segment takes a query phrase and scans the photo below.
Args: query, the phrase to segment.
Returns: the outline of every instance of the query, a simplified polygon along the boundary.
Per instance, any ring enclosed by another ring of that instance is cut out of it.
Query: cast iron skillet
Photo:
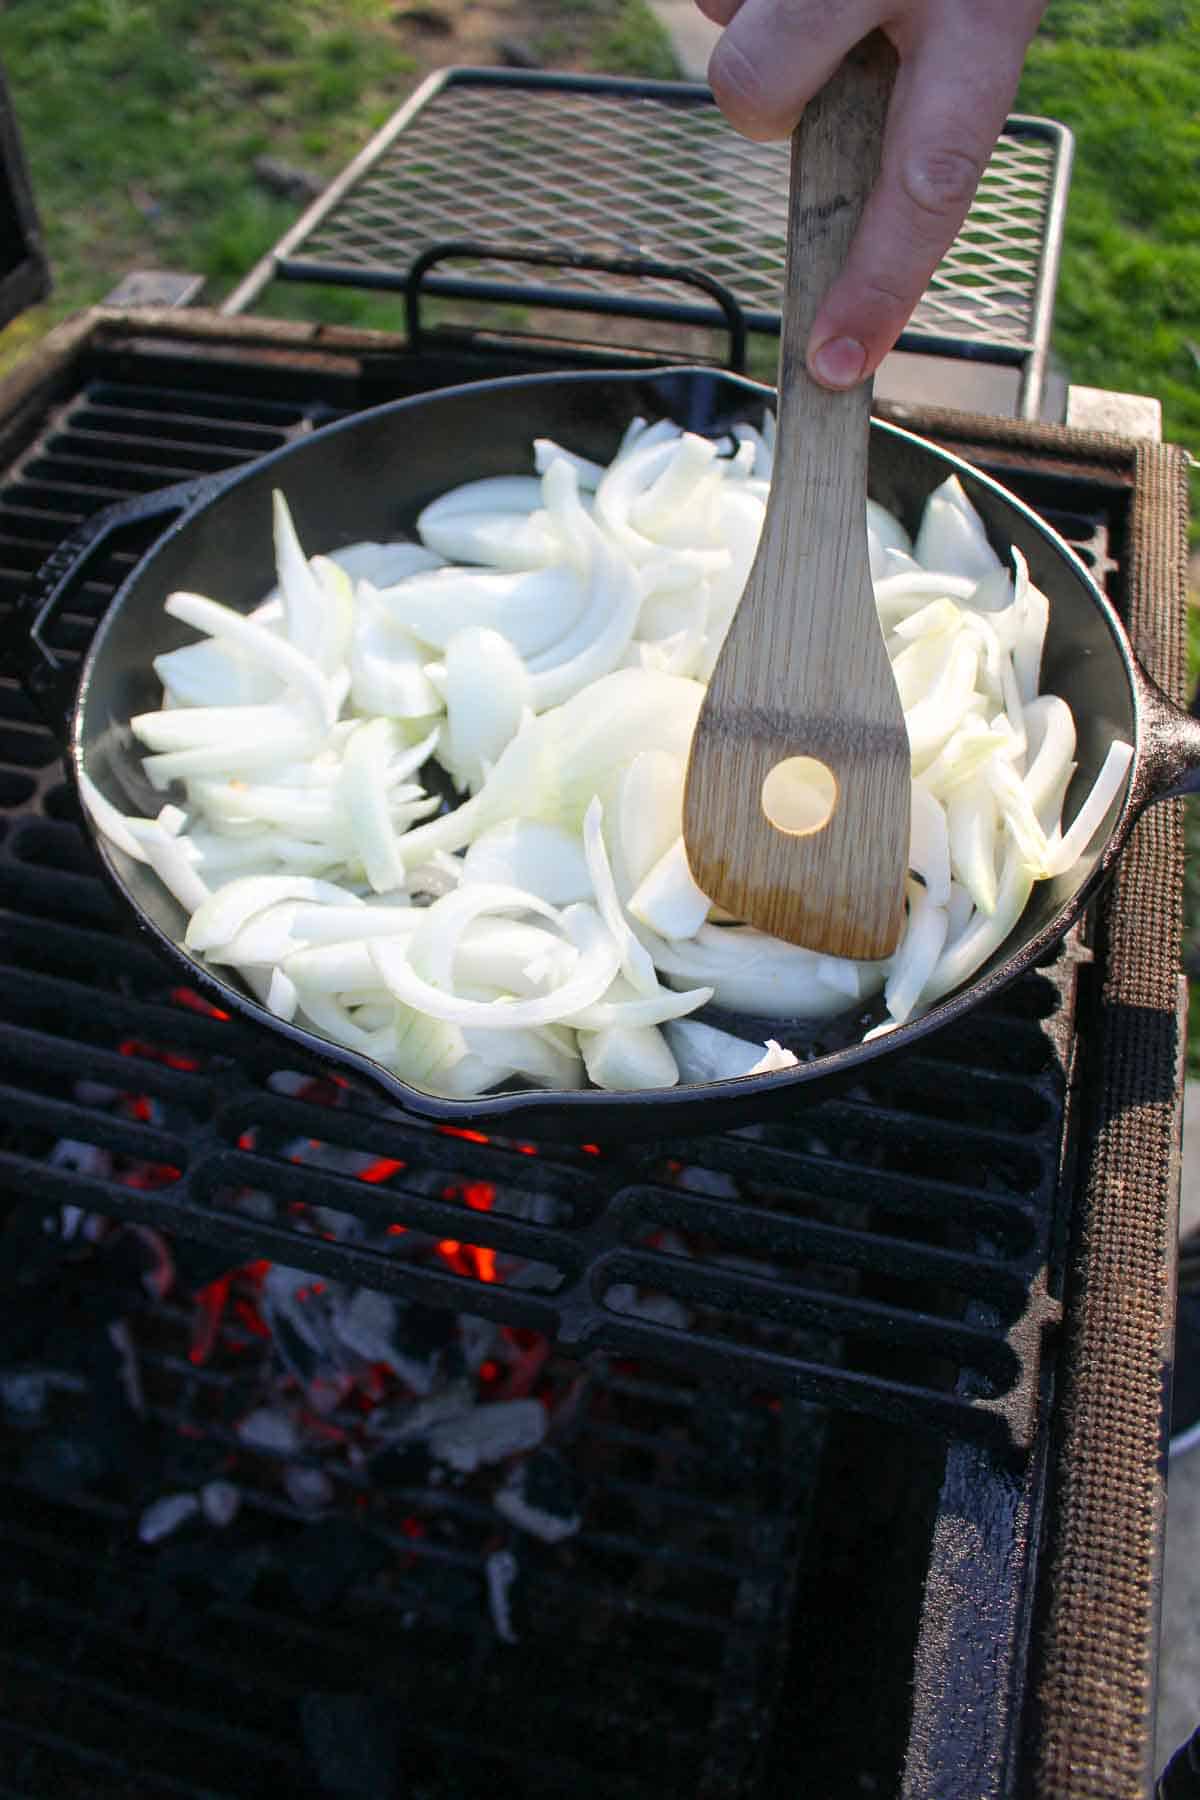
[[[154,815],[164,799],[148,787],[127,721],[160,703],[150,659],[195,637],[163,613],[162,601],[175,588],[205,593],[248,608],[272,585],[271,490],[283,488],[308,553],[412,532],[417,514],[429,500],[467,479],[531,470],[531,441],[545,435],[601,462],[609,459],[633,416],[666,417],[701,433],[718,433],[737,420],[760,421],[771,390],[715,371],[675,369],[644,374],[554,374],[477,383],[397,402],[332,425],[229,475],[201,480],[119,508],[93,521],[46,565],[33,590],[23,642],[29,684],[56,724],[74,778],[83,769],[123,811]],[[866,1019],[814,1037],[776,1020],[756,1031],[795,1045],[801,1065],[785,1072],[637,1093],[510,1091],[466,1102],[416,1091],[359,1055],[273,1017],[249,996],[178,949],[186,921],[151,873],[96,837],[101,862],[136,922],[187,981],[281,1040],[366,1079],[393,1102],[432,1120],[515,1126],[579,1139],[725,1129],[785,1111],[883,1057],[894,1057],[988,998],[1036,962],[1072,924],[1116,859],[1138,814],[1149,802],[1200,788],[1200,724],[1172,705],[1139,667],[1117,615],[1069,548],[1021,502],[962,462],[899,428],[873,424],[869,491],[913,528],[930,491],[957,472],[1001,553],[1015,543],[1052,604],[1041,685],[1072,705],[1079,733],[1079,771],[1065,811],[1070,818],[1117,735],[1136,745],[1126,790],[1085,860],[1068,875],[1037,886],[1016,933],[972,981],[921,1018],[867,1045],[858,1041]],[[120,587],[94,636],[76,686],[49,645],[49,622],[81,580],[89,559],[118,527],[153,513],[169,520],[160,538]]]

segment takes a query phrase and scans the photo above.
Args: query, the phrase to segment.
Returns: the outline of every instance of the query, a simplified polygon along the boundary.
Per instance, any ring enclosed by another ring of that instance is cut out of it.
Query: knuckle
[[[788,136],[795,120],[770,90],[761,68],[727,34],[718,41],[709,63],[708,77],[715,99],[728,120],[741,134],[757,141],[769,141]]]
[[[964,212],[970,204],[984,170],[986,158],[974,148],[959,144],[944,143],[924,147],[910,154],[902,161],[899,171],[900,185],[907,199],[918,212],[939,219]]]

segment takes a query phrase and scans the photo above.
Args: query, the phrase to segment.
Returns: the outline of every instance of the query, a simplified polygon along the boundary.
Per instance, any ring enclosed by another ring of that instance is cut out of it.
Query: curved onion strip
[[[1089,793],[1068,830],[1050,844],[1041,873],[1051,876],[1063,874],[1070,870],[1085,852],[1123,786],[1133,754],[1132,746],[1117,740],[1110,747],[1103,764]]]
[[[618,976],[602,999],[572,1014],[564,1022],[579,1030],[602,1030],[617,1027],[638,1028],[661,1024],[668,1020],[678,1019],[708,1003],[714,991],[708,986],[685,991],[661,988],[652,996],[641,995],[627,982]]]
[[[643,878],[627,904],[632,917],[664,937],[682,939],[694,936],[708,916],[710,902],[694,882],[687,859],[683,839],[679,837]]]
[[[459,788],[474,792],[482,786],[487,772],[519,729],[522,717],[530,704],[532,684],[518,653],[500,632],[484,627],[467,627],[450,638],[446,651],[444,689],[447,718],[445,737],[439,748],[439,758]]]
[[[948,572],[977,581],[1000,566],[1000,560],[989,542],[980,517],[967,497],[957,476],[952,474],[929,497],[924,508],[914,550],[915,559],[926,568]]]
[[[667,1024],[665,1032],[678,1066],[681,1080],[689,1084],[738,1078],[744,1075],[796,1066],[798,1059],[774,1040],[760,1045],[697,1021],[685,1020]]]
[[[329,682],[316,662],[264,626],[219,603],[199,595],[177,592],[168,596],[164,608],[170,616],[220,641],[228,641],[257,665],[275,675],[309,705],[324,725],[332,724],[337,712]]]
[[[930,900],[936,905],[945,906],[950,898],[951,873],[949,839],[946,812],[937,798],[918,783],[913,783],[912,794],[909,867],[921,877]]]
[[[492,916],[475,921],[461,934],[454,961],[454,988],[465,993],[486,987],[521,998],[534,997],[549,985],[560,986],[578,963],[578,949],[557,933],[516,920]]]
[[[484,1086],[492,1086],[510,1074],[518,1074],[544,1087],[568,1090],[580,1086],[583,1072],[578,1051],[566,1052],[545,1032],[528,1029],[517,1031],[496,1027],[481,1031],[468,1028],[463,1033],[469,1058],[478,1059],[481,1075],[485,1067],[490,1072]],[[466,1057],[459,1068],[465,1069]]]
[[[620,950],[622,972],[636,990],[645,995],[655,995],[659,986],[652,959],[635,935],[624,915],[613,879],[602,834],[602,805],[597,797],[588,806],[583,823],[584,850],[600,915]]]
[[[596,912],[587,905],[577,905],[565,910],[562,920],[580,953],[578,963],[570,977],[548,995],[524,1000],[472,1001],[446,994],[418,976],[401,950],[386,941],[371,943],[370,952],[381,979],[398,1000],[445,1022],[464,1027],[485,1028],[494,1025],[506,1029],[551,1024],[592,1003],[604,993],[620,965],[619,949]]]
[[[589,898],[593,889],[580,839],[554,823],[515,817],[481,833],[467,849],[462,865],[463,884],[486,882],[520,888],[557,907]]]
[[[145,852],[145,859],[168,891],[194,919],[197,910],[207,904],[211,897],[210,890],[197,870],[186,840],[167,831],[159,822],[126,819],[125,823],[131,835]]]
[[[899,1023],[905,1021],[913,1012],[944,948],[949,928],[949,917],[945,906],[935,904],[926,890],[917,883],[908,883],[908,917],[906,930],[899,948],[892,960],[884,991],[885,1003],[892,1018]]]
[[[361,713],[403,718],[423,719],[442,711],[442,703],[424,671],[429,655],[413,635],[388,618],[378,603],[377,591],[367,580],[360,581],[357,591],[355,623],[349,651],[352,705]]]
[[[186,948],[198,954],[225,946],[243,929],[254,915],[282,901],[294,900],[357,907],[366,904],[347,889],[319,879],[295,876],[256,875],[235,879],[213,892],[193,914],[185,939]]]
[[[348,739],[343,752],[342,770],[337,791],[338,804],[343,808],[353,842],[371,887],[377,892],[387,892],[401,887],[404,881],[404,864],[388,803],[387,784],[388,767],[396,748],[395,726],[387,719],[374,719],[361,723]]]
[[[942,954],[920,996],[922,1007],[932,1004],[968,979],[1004,941],[1016,926],[1032,892],[1034,877],[1017,848],[1010,846],[1001,877],[994,910],[990,916],[977,912],[957,938]]]
[[[1025,709],[1026,730],[1030,735],[1030,758],[1024,778],[1024,786],[1043,829],[1047,829],[1046,810],[1058,795],[1060,812],[1062,792],[1074,764],[1076,733],[1073,716],[1067,703],[1054,695],[1045,695],[1030,703]]]
[[[991,915],[996,905],[997,886],[996,863],[998,809],[990,786],[983,780],[977,779],[956,789],[947,802],[947,817],[951,863],[955,877],[968,891],[982,914]]]
[[[272,494],[274,538],[277,570],[284,610],[285,630],[288,640],[299,652],[326,668],[326,596],[300,545],[285,497],[277,488]]]
[[[264,736],[257,732],[245,737],[227,733],[222,739],[203,746],[148,755],[142,761],[143,772],[152,785],[162,791],[173,782],[208,776],[235,775],[273,769],[299,758],[313,755],[320,746],[319,728],[296,709],[271,733]]]
[[[845,1009],[846,995],[828,986],[819,975],[820,958],[810,951],[783,942],[748,927],[704,925],[693,939],[678,942],[663,940],[643,929],[638,933],[652,954],[655,964],[672,984],[710,985],[716,1005],[764,1017],[821,1019]],[[863,998],[883,984],[884,964],[866,964],[861,967]]]
[[[86,772],[80,772],[78,783],[81,800],[101,832],[117,848],[137,862],[147,863],[149,859],[146,851],[131,828],[131,821],[104,796]]]
[[[209,958],[249,966],[270,966],[300,951],[382,936],[412,937],[424,914],[415,907],[330,904],[321,906],[300,900],[290,900],[273,905],[254,915],[225,947],[218,959],[212,951]]]
[[[152,666],[168,700],[177,706],[204,706],[261,704],[279,699],[282,689],[279,677],[249,661],[234,646],[211,639],[203,639],[154,657]]]
[[[272,1013],[286,1021],[292,1021],[299,1005],[299,994],[294,982],[281,968],[276,967],[271,974],[265,1003],[267,1007]]]
[[[377,590],[378,605],[384,616],[428,645],[444,650],[455,633],[469,627],[486,627],[500,632],[525,659],[549,651],[574,627],[587,608],[587,590],[575,570],[560,560],[552,566],[514,572],[500,572],[451,565],[408,579],[392,587]]]
[[[413,967],[436,986],[448,992],[453,991],[455,962],[462,936],[469,925],[489,914],[532,913],[557,925],[562,917],[557,909],[521,889],[498,885],[468,884],[442,897],[420,912],[418,926],[411,939],[408,954]]]
[[[678,1081],[678,1068],[664,1037],[654,1026],[640,1028],[614,1027],[596,1032],[585,1031],[580,1034],[580,1048],[589,1077],[597,1087],[610,1091],[633,1091],[674,1086]]]

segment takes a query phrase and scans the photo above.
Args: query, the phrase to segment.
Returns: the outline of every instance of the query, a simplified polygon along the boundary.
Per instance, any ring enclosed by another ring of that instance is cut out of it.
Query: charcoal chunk
[[[389,1546],[369,1531],[348,1520],[330,1518],[304,1528],[280,1554],[280,1567],[300,1604],[310,1612],[320,1612],[337,1603],[350,1587],[368,1582],[386,1566],[393,1556]]]
[[[337,1800],[389,1800],[397,1791],[400,1775],[400,1756],[396,1720],[398,1697],[364,1694],[309,1693],[300,1701],[300,1721],[303,1738],[320,1792]]]

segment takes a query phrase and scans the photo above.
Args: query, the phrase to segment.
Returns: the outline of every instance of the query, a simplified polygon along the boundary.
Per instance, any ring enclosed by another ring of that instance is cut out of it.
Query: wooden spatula
[[[700,889],[727,912],[782,938],[829,954],[872,959],[889,955],[899,939],[909,847],[910,755],[901,705],[877,619],[870,576],[865,512],[871,384],[838,394],[814,384],[805,367],[806,341],[821,297],[841,266],[878,168],[884,118],[896,67],[891,47],[878,32],[858,46],[807,108],[793,138],[786,289],[783,309],[775,463],[762,538],[744,593],[709,684],[692,745],[685,792],[684,840],[691,871]]]

